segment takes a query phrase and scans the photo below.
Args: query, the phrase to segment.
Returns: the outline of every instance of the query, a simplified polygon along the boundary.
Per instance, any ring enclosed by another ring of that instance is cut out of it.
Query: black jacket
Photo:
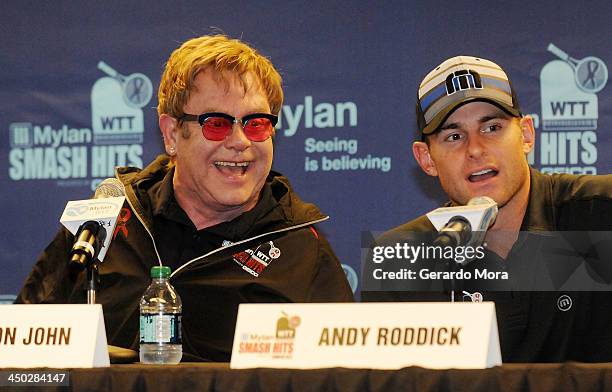
[[[612,360],[612,293],[605,291],[592,292],[566,291],[498,291],[483,293],[484,300],[495,301],[503,362],[559,362],[569,360],[589,362],[604,362]],[[521,226],[521,232],[612,231],[612,175],[598,176],[578,176],[563,174],[545,175],[531,168],[531,184],[528,207]],[[362,298],[367,301],[440,300],[449,301],[448,293],[424,293],[400,291],[362,292]],[[425,215],[384,233],[378,241],[386,241],[391,238],[405,238],[414,232],[432,232],[436,230]],[[531,262],[533,255],[523,242],[517,240],[504,263]],[[573,304],[569,310],[561,310],[557,302],[562,295],[570,296]]]
[[[270,173],[256,207],[231,221],[198,231],[173,198],[172,184],[173,168],[166,156],[162,155],[143,170],[132,168],[119,168],[116,175],[125,185],[127,198],[106,257],[99,267],[101,285],[96,299],[103,307],[108,344],[137,349],[139,342],[139,300],[150,282],[149,271],[153,265],[171,265],[173,270],[170,281],[178,292],[183,302],[183,351],[197,358],[216,361],[229,361],[238,306],[242,302],[334,302],[353,301],[353,296],[340,264],[324,236],[312,226],[327,219],[315,205],[304,203],[293,193],[287,179],[274,172]],[[63,228],[39,258],[17,299],[16,303],[85,303],[84,273],[73,277],[65,264],[75,237]]]

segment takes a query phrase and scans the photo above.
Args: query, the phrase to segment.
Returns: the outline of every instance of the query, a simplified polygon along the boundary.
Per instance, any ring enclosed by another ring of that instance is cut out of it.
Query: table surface
[[[127,390],[134,391],[298,391],[452,391],[606,391],[612,390],[612,363],[590,364],[569,362],[558,364],[510,364],[483,370],[459,370],[455,369],[439,370],[410,367],[397,370],[384,370],[333,368],[302,370],[264,368],[232,370],[227,363],[185,363],[165,366],[137,364],[113,365],[108,368],[84,369],[69,369],[69,387],[38,387],[34,390],[119,391]],[[10,372],[52,371],[54,369],[3,369],[3,373]],[[25,391],[24,386],[4,386],[0,390]]]

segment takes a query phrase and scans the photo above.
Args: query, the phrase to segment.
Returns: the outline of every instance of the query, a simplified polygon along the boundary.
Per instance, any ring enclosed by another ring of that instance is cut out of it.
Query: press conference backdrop
[[[491,1],[250,1],[114,2],[22,1],[4,1],[0,18],[0,128],[4,130],[0,145],[2,200],[0,300],[10,301],[21,287],[34,262],[59,227],[58,220],[67,201],[89,198],[98,180],[111,176],[116,165],[144,166],[163,150],[155,110],[160,73],[170,52],[186,39],[219,31],[252,44],[273,61],[283,75],[286,96],[275,142],[274,169],[287,175],[301,197],[319,205],[332,219],[320,227],[328,236],[346,270],[351,284],[357,291],[362,231],[389,229],[430,210],[445,200],[436,180],[423,175],[413,161],[410,145],[415,136],[415,96],[420,78],[445,58],[461,54],[480,56],[498,62],[508,71],[518,92],[523,112],[534,116],[538,136],[531,162],[545,172],[612,173],[612,88],[608,84],[608,68],[612,67],[612,3],[606,0],[590,1],[495,2]]]

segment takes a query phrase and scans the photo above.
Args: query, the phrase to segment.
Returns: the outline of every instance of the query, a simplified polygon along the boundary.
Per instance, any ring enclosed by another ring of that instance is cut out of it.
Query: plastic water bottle
[[[182,357],[181,322],[182,303],[180,298],[168,280],[172,269],[166,266],[153,266],[150,271],[152,282],[143,295],[140,304],[140,362],[148,364],[178,364]]]

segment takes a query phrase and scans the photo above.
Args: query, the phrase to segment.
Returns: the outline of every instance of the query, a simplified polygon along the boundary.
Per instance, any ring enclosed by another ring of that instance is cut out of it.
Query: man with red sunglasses
[[[183,301],[182,329],[184,360],[229,361],[238,306],[242,302],[322,302],[353,301],[353,296],[340,264],[324,236],[313,226],[328,219],[314,205],[305,203],[293,192],[286,178],[272,171],[274,126],[283,101],[280,76],[269,60],[242,42],[215,35],[191,39],[174,51],[167,62],[160,84],[158,96],[159,123],[166,152],[142,170],[128,167],[118,168],[116,176],[125,186],[127,202],[104,261],[99,267],[100,285],[97,301],[103,305],[109,344],[136,349],[139,343],[138,303],[150,281],[149,270],[154,264],[172,267],[171,281]],[[16,301],[24,303],[76,303],[85,301],[83,273],[74,278],[66,267],[74,237],[63,229],[41,256]]]

